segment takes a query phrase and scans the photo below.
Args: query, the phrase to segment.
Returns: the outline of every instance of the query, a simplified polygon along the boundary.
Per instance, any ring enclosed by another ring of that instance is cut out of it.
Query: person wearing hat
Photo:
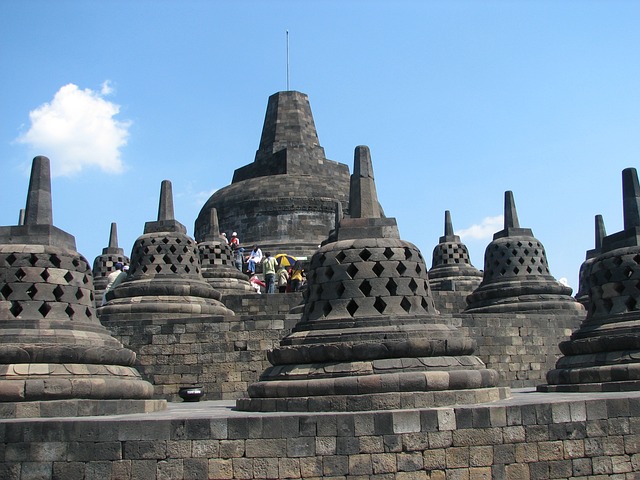
[[[230,247],[233,249],[231,250],[235,250],[241,245],[237,236],[237,232],[234,231],[232,234],[231,240],[229,241]]]
[[[103,294],[102,301],[101,305],[104,306],[107,302],[107,293],[114,289],[117,286],[127,277],[127,273],[124,270],[124,266],[122,262],[117,262],[114,266],[115,270],[108,275],[107,280],[107,285]],[[128,270],[128,267],[125,268]]]
[[[226,233],[223,232],[221,235],[222,239],[224,240],[226,244],[229,244],[229,241],[227,237]]]

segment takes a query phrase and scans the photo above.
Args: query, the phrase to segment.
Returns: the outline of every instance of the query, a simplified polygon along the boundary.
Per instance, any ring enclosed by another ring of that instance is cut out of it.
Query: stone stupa
[[[456,291],[463,291],[470,292],[479,286],[482,280],[482,273],[471,264],[468,249],[459,236],[454,234],[450,211],[446,210],[445,215],[444,236],[440,236],[438,245],[433,249],[432,266],[428,273],[431,290]]]
[[[33,161],[23,225],[0,227],[0,410],[2,418],[101,415],[154,411],[165,407],[165,400],[152,400],[153,386],[142,379],[134,366],[136,355],[111,336],[97,319],[94,305],[92,272],[88,261],[77,251],[74,237],[53,225],[49,158],[40,156]]]
[[[217,217],[217,210],[212,207],[209,231],[198,245],[198,249],[200,256],[202,277],[215,289],[223,295],[238,294],[255,294],[256,292],[251,285],[246,275],[236,268],[234,258],[234,253],[229,245],[220,235]]]
[[[492,242],[485,249],[483,280],[479,287],[467,297],[468,306],[465,313],[547,312],[551,311],[581,314],[585,309],[571,295],[573,289],[560,283],[551,275],[548,264],[544,247],[540,241],[534,237],[531,229],[520,227],[512,191],[506,191],[505,195],[504,212],[504,229],[494,234]]]
[[[260,143],[253,162],[235,170],[231,184],[216,191],[203,206],[195,222],[195,238],[199,243],[210,230],[211,208],[217,208],[220,230],[224,232],[237,231],[242,244],[246,250],[256,243],[264,252],[285,253],[298,257],[311,256],[326,237],[329,230],[334,227],[335,202],[340,202],[345,212],[349,211],[349,169],[347,165],[327,159],[323,148],[320,144],[307,95],[296,91],[277,92],[269,98]]]
[[[94,279],[95,299],[99,305],[102,299],[103,294],[108,282],[107,276],[115,270],[116,263],[129,264],[129,259],[125,254],[123,249],[118,246],[117,227],[116,222],[111,222],[110,233],[108,247],[102,249],[102,254],[98,256],[94,259],[92,272]]]
[[[417,246],[400,239],[395,218],[382,218],[377,197],[369,148],[362,146],[356,148],[350,195],[351,216],[341,220],[332,242],[326,243],[312,257],[308,274],[308,286],[302,318],[291,333],[267,356],[273,366],[264,371],[259,381],[248,386],[249,397],[237,400],[238,409],[254,411],[351,411],[425,407],[493,401],[508,395],[508,389],[495,387],[498,377],[497,372],[487,369],[481,360],[473,355],[474,341],[461,335],[457,329],[442,322],[436,313],[430,290],[425,262]]]
[[[636,169],[628,168],[622,171],[624,227],[622,231],[603,237],[600,253],[595,256],[588,275],[589,293],[589,309],[586,318],[568,340],[560,343],[560,350],[564,356],[557,361],[555,368],[547,373],[547,385],[538,386],[538,391],[553,392],[588,392],[640,390],[640,188]]]
[[[136,240],[132,249],[130,269],[127,278],[114,289],[107,293],[107,303],[97,310],[102,322],[137,319],[152,319],[235,314],[220,301],[221,295],[202,278],[199,254],[196,242],[186,234],[186,228],[174,218],[173,200],[171,184],[167,179],[161,183],[161,189],[157,221],[146,222],[143,235]]]

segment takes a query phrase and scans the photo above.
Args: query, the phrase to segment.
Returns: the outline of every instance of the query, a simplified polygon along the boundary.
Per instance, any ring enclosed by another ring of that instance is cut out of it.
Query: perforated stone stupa
[[[589,295],[590,285],[589,280],[590,270],[596,257],[600,254],[602,246],[602,241],[606,234],[605,226],[602,215],[595,215],[595,248],[587,251],[585,260],[581,265],[579,272],[579,290],[575,297],[585,308],[588,312],[589,308]]]
[[[145,223],[144,234],[135,241],[132,251],[130,268],[128,277],[114,289],[107,293],[107,304],[99,308],[100,319],[104,322],[137,319],[149,319],[234,314],[220,302],[221,294],[208,284],[202,276],[198,249],[195,241],[186,234],[186,228],[174,218],[173,200],[171,183],[166,180],[162,182],[158,214],[158,220]]]
[[[97,415],[151,411],[164,408],[165,401],[152,400],[153,386],[141,378],[134,366],[135,353],[125,348],[101,325],[96,316],[93,298],[93,276],[87,260],[77,252],[74,237],[54,226],[52,222],[50,163],[48,158],[40,156],[33,161],[24,221],[24,225],[0,227],[0,411],[3,417],[35,417]]]
[[[237,401],[237,407],[244,410],[279,411],[346,411],[424,407],[497,400],[508,394],[508,389],[495,388],[498,376],[473,355],[474,342],[440,320],[436,315],[424,259],[416,246],[400,239],[395,218],[382,218],[377,198],[369,149],[361,146],[356,148],[350,200],[352,216],[341,220],[334,241],[322,246],[311,259],[303,317],[292,333],[267,355],[273,366],[263,373],[260,381],[249,386],[249,397]]]
[[[227,243],[220,235],[217,217],[217,210],[213,207],[211,210],[210,229],[209,233],[205,235],[203,241],[197,244],[200,257],[202,276],[209,284],[223,295],[233,294],[256,293],[252,287],[246,275],[235,266],[234,255],[230,247]]]
[[[454,234],[450,211],[446,210],[445,215],[444,236],[440,237],[439,242],[433,250],[432,267],[428,272],[430,285],[432,290],[449,290],[472,291],[479,286],[482,280],[482,273],[471,264],[468,249],[459,236]]]
[[[260,143],[253,162],[236,170],[231,184],[215,192],[204,205],[195,223],[195,238],[199,243],[210,230],[211,208],[217,208],[220,229],[224,232],[238,231],[240,240],[246,248],[258,243],[263,252],[286,253],[296,256],[311,256],[327,235],[327,231],[334,226],[335,202],[341,202],[344,212],[348,212],[349,180],[349,170],[347,165],[327,159],[319,142],[308,98],[305,94],[293,91],[275,93],[269,98]]]
[[[100,304],[105,288],[108,282],[107,276],[115,270],[115,264],[119,262],[128,265],[130,260],[125,254],[123,249],[118,246],[117,227],[116,223],[111,223],[110,233],[108,247],[102,249],[102,254],[98,256],[94,259],[93,266],[94,287],[95,297]]]
[[[512,191],[506,191],[505,195],[504,214],[504,229],[494,234],[493,240],[487,247],[485,251],[483,280],[479,287],[467,297],[468,306],[465,312],[500,313],[504,312],[543,311],[551,310],[581,313],[584,309],[571,295],[573,289],[558,282],[550,273],[544,247],[540,241],[534,237],[531,229],[520,227]]]
[[[589,309],[586,318],[568,340],[560,343],[560,349],[564,356],[557,361],[556,368],[547,373],[547,385],[537,387],[542,391],[578,392],[640,390],[640,188],[636,169],[629,168],[622,171],[624,224],[624,230],[602,238],[601,251],[594,259],[589,272]]]

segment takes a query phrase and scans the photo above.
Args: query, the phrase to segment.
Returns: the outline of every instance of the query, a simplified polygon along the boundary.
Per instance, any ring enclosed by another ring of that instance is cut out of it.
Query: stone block
[[[84,480],[85,478],[86,464],[83,462],[54,462],[52,469],[52,480]],[[11,480],[20,478],[20,464],[13,464],[16,468],[11,470],[11,464],[0,465],[0,478]],[[130,474],[126,477],[122,476],[122,478],[130,478]]]
[[[245,453],[245,442],[242,440],[220,440],[220,457],[224,459],[231,458],[236,458],[243,457]]]
[[[348,460],[349,464],[349,476],[364,475],[371,475],[373,472],[373,468],[372,464],[371,455],[367,454],[360,454],[356,455],[351,455]]]
[[[371,454],[371,458],[372,470],[374,474],[394,473],[397,471],[396,458],[395,454],[389,453],[380,453],[376,454]]]
[[[170,480],[178,478],[184,478],[183,459],[168,459],[158,461],[156,468],[156,480]]]
[[[300,463],[299,459],[279,458],[278,461],[279,474],[279,478],[301,478]]]
[[[471,446],[469,449],[469,467],[490,467],[493,462],[493,448],[489,444],[484,446]]]
[[[445,450],[446,458],[446,463],[447,469],[469,467],[469,447],[450,447]]]
[[[296,438],[288,438],[286,441],[286,457],[313,457],[316,453],[316,443],[314,437],[298,437]],[[247,442],[247,456],[248,454],[248,440]],[[281,455],[268,455],[271,456],[283,456]],[[357,439],[353,439],[357,444]]]
[[[421,432],[421,420],[419,411],[400,411],[392,413],[393,419],[393,433],[400,434],[400,433]]]
[[[265,479],[278,478],[279,473],[278,458],[253,458],[253,478],[260,479]],[[303,476],[304,479],[304,473]]]
[[[271,457],[275,458],[287,456],[289,440],[285,439],[248,439],[244,442],[245,456],[249,458],[259,457],[263,457],[267,458]],[[299,440],[298,438],[290,440],[292,441]]]
[[[233,464],[231,459],[209,459],[208,463],[208,467],[209,477],[223,480],[224,479],[232,479],[234,474],[233,468]]]
[[[330,456],[336,454],[336,437],[315,437],[315,447],[316,455],[323,456]]]
[[[505,465],[505,480],[528,480],[531,478],[528,466],[525,464],[515,464],[511,465]]]

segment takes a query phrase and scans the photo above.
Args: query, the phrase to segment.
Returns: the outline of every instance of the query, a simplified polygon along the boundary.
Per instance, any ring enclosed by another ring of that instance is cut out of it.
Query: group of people
[[[231,236],[231,240],[228,240],[226,234],[222,232],[221,236],[230,247],[233,253],[235,266],[238,270],[243,271],[243,267],[246,262],[247,268],[246,273],[249,275],[251,284],[259,294],[263,287],[267,293],[275,293],[277,285],[279,294],[289,291],[299,292],[304,281],[304,271],[299,261],[296,261],[293,266],[279,265],[277,259],[268,252],[263,256],[262,250],[255,244],[247,256],[244,249],[241,245],[236,232],[234,231]],[[264,276],[264,282],[256,275],[256,266],[262,264]]]
[[[116,262],[114,266],[115,270],[110,273],[107,278],[107,284],[103,294],[102,299],[101,305],[104,306],[107,302],[107,293],[114,289],[117,286],[126,278],[128,274],[129,266],[124,264],[120,262]]]

